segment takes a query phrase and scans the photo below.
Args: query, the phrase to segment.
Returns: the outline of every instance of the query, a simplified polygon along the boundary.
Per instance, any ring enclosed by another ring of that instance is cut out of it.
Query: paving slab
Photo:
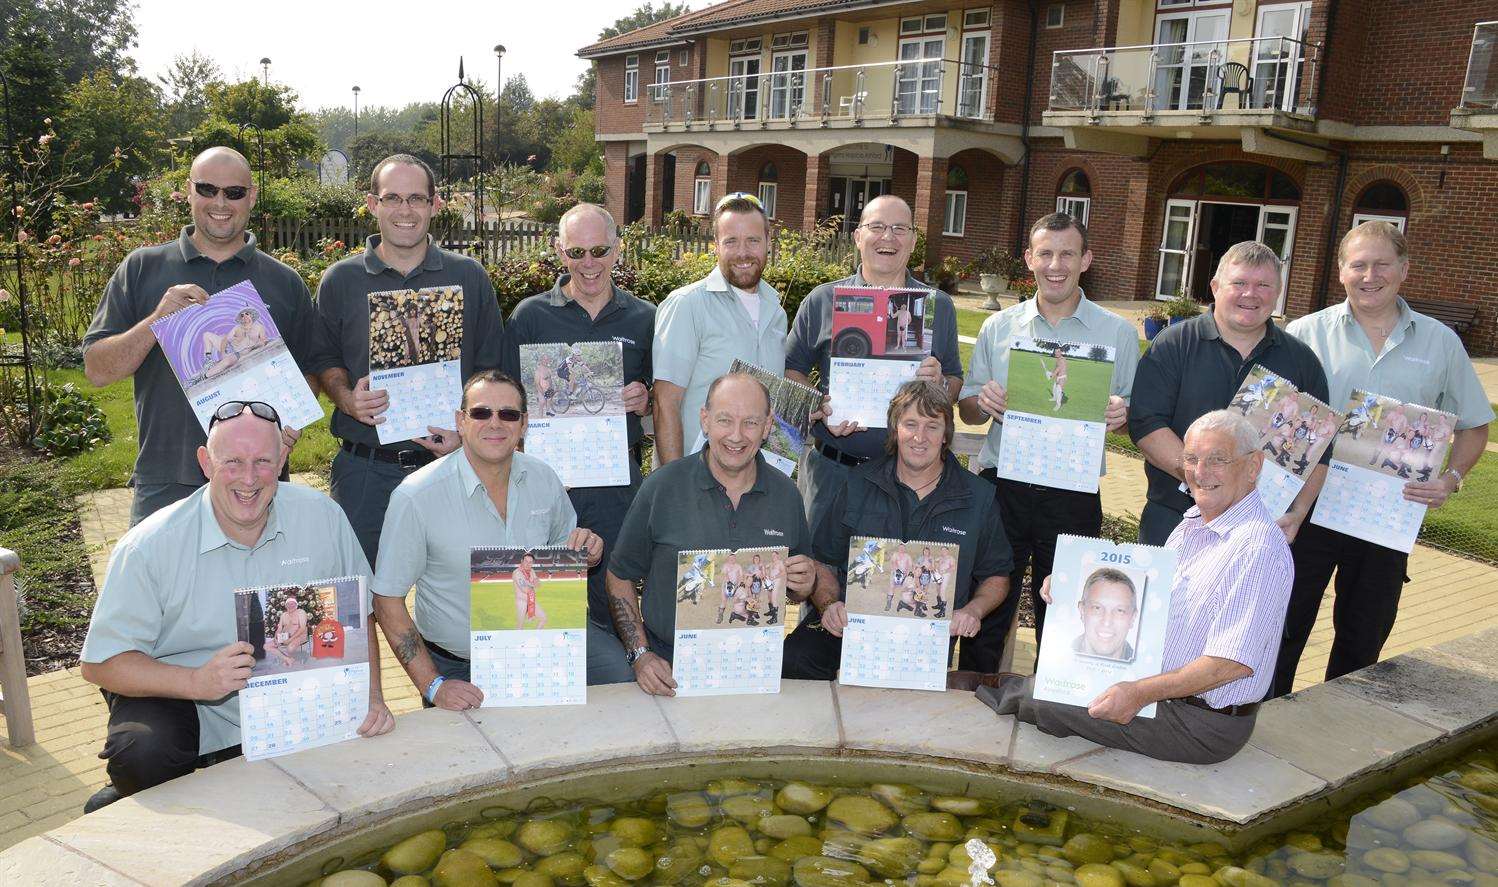
[[[1404,653],[1328,683],[1357,697],[1449,732],[1461,732],[1492,719],[1498,711],[1498,669],[1432,649]]]
[[[607,760],[624,760],[671,753],[678,749],[678,742],[656,700],[632,683],[589,687],[586,704],[578,706],[483,708],[469,716],[486,739],[502,752],[517,775],[595,763]],[[598,725],[594,729],[578,730],[580,723]]]
[[[834,707],[833,693],[830,682],[783,680],[779,694],[699,697],[656,697],[683,753],[708,754],[730,750],[835,749],[839,744],[839,726]]]
[[[142,882],[127,877],[73,850],[44,837],[32,837],[16,845],[12,851],[0,858],[0,885],[24,885],[54,883],[80,885],[95,887],[138,887]]]
[[[1277,700],[1259,710],[1250,745],[1324,780],[1333,788],[1372,768],[1386,768],[1444,736],[1445,731],[1378,705],[1333,685],[1321,684]]]
[[[1028,723],[1020,722],[1016,724],[1007,765],[1015,771],[1045,773],[1054,772],[1057,765],[1099,750],[1104,747],[1082,737],[1057,737],[1042,733],[1037,727]]]
[[[887,751],[1003,765],[1007,761],[1014,723],[1012,716],[997,716],[972,693],[959,691],[902,693],[898,707],[892,707],[889,690],[833,684],[843,735],[843,747],[856,750]]]

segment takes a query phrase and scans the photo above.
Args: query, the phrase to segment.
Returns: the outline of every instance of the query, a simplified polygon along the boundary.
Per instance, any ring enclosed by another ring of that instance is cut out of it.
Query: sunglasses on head
[[[749,202],[759,209],[763,210],[763,204],[757,195],[741,191],[727,194],[719,200],[714,209],[722,209],[724,205],[731,201],[742,200]]]
[[[511,408],[503,408],[495,409],[485,406],[474,406],[466,409],[465,413],[471,420],[479,422],[487,421],[497,415],[500,420],[507,422],[519,422],[524,414],[519,410]]]
[[[575,260],[581,259],[585,254],[590,255],[596,259],[600,259],[608,255],[614,248],[612,244],[607,245],[596,245],[590,248],[578,247],[570,247],[562,251],[567,258]]]
[[[221,187],[205,182],[193,181],[192,185],[197,194],[208,199],[216,198],[221,191],[229,201],[237,201],[245,198],[249,194],[250,187],[236,185]]]
[[[216,422],[234,419],[247,410],[258,418],[275,423],[278,427],[282,424],[278,414],[271,405],[258,401],[225,401],[214,411],[209,423],[210,430]]]

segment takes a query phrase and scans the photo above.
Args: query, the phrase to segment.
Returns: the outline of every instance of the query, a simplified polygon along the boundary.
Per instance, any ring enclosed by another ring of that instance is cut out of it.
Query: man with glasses
[[[327,269],[319,283],[311,370],[316,373],[336,408],[329,427],[341,446],[332,463],[331,495],[345,510],[371,562],[376,562],[386,506],[392,491],[411,472],[459,446],[456,431],[429,426],[429,435],[389,445],[380,444],[376,429],[390,405],[387,392],[369,386],[369,295],[374,292],[456,286],[463,291],[463,322],[460,358],[462,378],[500,365],[503,325],[493,285],[479,261],[438,247],[428,234],[433,214],[442,208],[430,167],[413,155],[395,154],[379,162],[372,171],[366,206],[378,221],[379,233],[368,237],[364,253],[348,257]]]
[[[697,419],[712,382],[729,371],[735,358],[779,375],[784,369],[783,342],[788,322],[777,291],[762,280],[772,228],[758,197],[742,192],[725,196],[714,209],[713,220],[717,266],[707,277],[674,291],[659,305],[653,342],[655,462],[659,467],[698,449]],[[693,439],[683,439],[689,429]]]
[[[185,499],[159,510],[129,530],[115,547],[81,653],[83,678],[102,688],[109,708],[109,726],[103,753],[110,782],[87,802],[86,813],[126,796],[240,754],[239,690],[245,687],[255,661],[251,644],[238,640],[234,591],[266,585],[302,584],[322,578],[370,574],[369,566],[341,510],[326,495],[305,486],[276,481],[286,456],[278,413],[268,403],[227,401],[217,409],[196,459],[208,481]],[[370,707],[358,733],[370,737],[391,730],[395,723],[382,698],[379,667],[370,668]],[[379,663],[378,638],[370,631],[370,663]]]
[[[296,272],[258,249],[255,237],[245,229],[257,197],[249,164],[239,152],[227,147],[214,147],[201,152],[191,164],[187,197],[192,219],[176,241],[132,251],[113,274],[83,340],[84,371],[89,381],[98,388],[132,376],[140,443],[133,473],[132,526],[158,510],[190,495],[205,482],[195,454],[206,437],[150,327],[153,322],[186,307],[205,304],[211,295],[248,279],[267,305],[287,347],[315,391],[318,384],[311,367],[313,307],[305,284]],[[282,440],[288,451],[300,435],[296,429],[285,428]]]
[[[631,456],[629,485],[613,487],[577,487],[567,490],[579,523],[602,537],[605,560],[641,481],[640,465],[641,417],[650,411],[648,383],[651,377],[651,345],[655,321],[655,306],[612,284],[611,272],[618,260],[619,237],[614,219],[603,207],[582,202],[564,213],[559,222],[555,248],[565,270],[552,289],[526,298],[514,309],[507,324],[502,366],[513,378],[520,378],[520,349],[521,345],[615,341],[621,344],[623,359],[623,399],[627,417],[627,437]],[[611,627],[603,566],[590,569],[588,579],[588,683],[593,684],[629,682],[634,679],[624,651]],[[554,376],[552,385],[565,384]]]
[[[586,551],[590,570],[602,557],[602,539],[577,525],[576,513],[556,473],[542,461],[517,450],[526,429],[526,397],[522,384],[498,369],[479,372],[467,382],[455,423],[462,447],[410,475],[392,493],[386,513],[380,559],[373,586],[376,617],[393,649],[427,705],[457,711],[478,708],[484,694],[470,682],[470,551],[475,545],[527,548],[562,546]],[[405,596],[415,585],[415,621],[406,608]]]

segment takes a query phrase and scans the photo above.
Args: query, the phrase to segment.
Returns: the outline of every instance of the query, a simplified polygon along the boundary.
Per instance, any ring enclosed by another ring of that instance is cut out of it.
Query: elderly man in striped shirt
[[[1002,675],[993,686],[979,687],[977,696],[1000,714],[1011,714],[1055,736],[1077,735],[1104,745],[1167,760],[1201,764],[1217,763],[1234,755],[1250,738],[1259,701],[1270,686],[1293,576],[1293,563],[1284,536],[1254,489],[1263,459],[1250,424],[1235,412],[1216,410],[1195,419],[1185,435],[1181,466],[1195,504],[1165,543],[1179,555],[1170,604],[1161,675],[1111,685],[1086,708],[1034,700],[1033,677]],[[1154,718],[1134,717],[1149,703],[1159,703]],[[1049,581],[1041,592],[1049,601]]]

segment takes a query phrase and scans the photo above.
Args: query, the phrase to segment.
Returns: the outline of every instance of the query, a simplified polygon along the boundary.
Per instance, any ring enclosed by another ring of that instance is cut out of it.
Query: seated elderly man
[[[340,508],[328,496],[304,486],[277,482],[285,455],[279,418],[270,404],[228,400],[212,416],[206,443],[196,454],[208,485],[139,522],[116,544],[81,653],[83,678],[101,687],[111,715],[102,756],[111,782],[89,800],[84,812],[241,753],[238,692],[245,687],[255,661],[251,644],[238,640],[234,593],[239,588],[302,583],[323,578],[369,574],[369,567],[353,531]],[[379,668],[370,669],[370,709],[358,733],[368,736],[386,732],[395,725],[381,695]],[[379,662],[377,634],[369,631],[370,662]]]
[[[1204,765],[1231,758],[1246,742],[1252,731],[1258,703],[1271,684],[1294,567],[1285,537],[1254,488],[1263,459],[1252,426],[1237,412],[1217,409],[1196,419],[1187,430],[1180,462],[1195,504],[1165,543],[1178,552],[1161,674],[1111,685],[1086,708],[1033,699],[1034,677],[1001,675],[994,686],[979,687],[977,696],[1000,714],[1011,714],[1055,736],[1077,735],[1104,745],[1167,760]],[[1135,718],[1141,708],[1158,702],[1154,718]],[[1048,582],[1042,594],[1050,599]]]

